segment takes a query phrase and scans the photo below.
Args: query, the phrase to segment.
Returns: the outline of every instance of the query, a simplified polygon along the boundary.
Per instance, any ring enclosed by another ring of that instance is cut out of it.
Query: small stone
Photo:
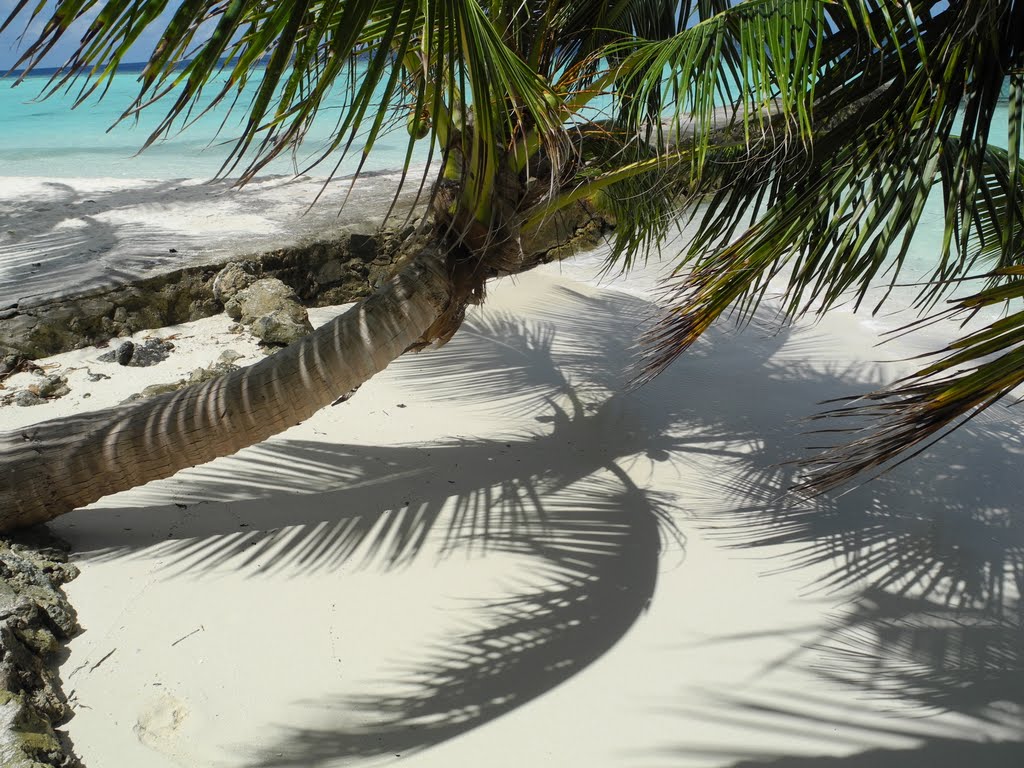
[[[169,357],[169,353],[175,349],[174,344],[158,338],[152,338],[146,340],[145,344],[136,346],[131,365],[138,367],[147,367],[161,362]]]
[[[14,394],[14,404],[19,406],[26,407],[42,404],[44,400],[36,394],[28,390],[20,390]]]
[[[112,318],[115,322],[123,324],[127,321],[128,315],[126,308],[122,306],[118,306],[114,311],[113,318]]]
[[[47,399],[55,399],[62,397],[70,392],[66,378],[58,375],[49,375],[44,378],[42,383],[36,386],[36,393],[39,397]]]
[[[244,355],[232,349],[227,349],[222,352],[218,358],[219,362],[230,364],[244,357]]]
[[[130,341],[123,342],[115,351],[105,353],[97,358],[100,362],[117,362],[123,366],[140,367],[146,367],[154,365],[167,359],[174,348],[173,343],[157,338],[146,339],[145,343],[137,345]]]
[[[126,341],[117,347],[115,354],[115,360],[119,365],[126,366],[130,363],[136,347],[132,341]]]

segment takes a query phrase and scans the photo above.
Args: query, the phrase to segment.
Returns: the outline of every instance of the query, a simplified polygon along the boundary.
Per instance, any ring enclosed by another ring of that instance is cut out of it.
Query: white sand
[[[305,177],[268,177],[237,189],[230,180],[206,182],[193,179],[160,180],[93,178],[0,177],[0,311],[20,302],[22,308],[67,291],[104,287],[185,267],[216,262],[227,257],[259,253],[307,240],[335,237],[355,226],[363,231],[382,221],[392,199],[397,176],[364,177],[353,189],[343,214],[339,214],[352,182],[341,177],[326,184],[324,179]],[[321,202],[309,208],[319,193]]]
[[[900,356],[900,348],[877,349],[866,328],[845,314],[779,334],[719,330],[656,382],[635,392],[624,388],[636,328],[651,307],[635,296],[566,280],[573,267],[553,265],[495,286],[488,303],[445,349],[402,359],[343,403],[259,447],[101,501],[52,525],[72,545],[83,574],[67,587],[85,631],[73,641],[61,677],[77,712],[66,728],[88,767],[377,765],[396,760],[418,766],[551,766],[561,768],[760,765],[807,766],[796,757],[918,749],[918,764],[888,751],[857,765],[998,765],[990,740],[1008,740],[1023,758],[1024,713],[1009,706],[985,709],[954,695],[951,714],[924,708],[882,673],[923,661],[891,632],[882,641],[878,612],[844,633],[835,628],[870,581],[826,588],[841,561],[803,562],[870,525],[877,550],[892,540],[907,553],[938,535],[979,561],[1022,543],[1017,486],[1021,448],[1019,421],[999,408],[917,461],[862,489],[820,503],[806,518],[787,513],[775,503],[793,470],[783,465],[814,442],[802,420],[825,398],[865,391],[907,367],[874,361]],[[115,402],[155,381],[172,381],[230,348],[256,359],[253,343],[227,333],[224,316],[165,331],[178,347],[167,362],[139,370],[94,362],[101,350],[84,350],[50,359],[71,381],[72,394],[42,406],[0,408],[3,428]],[[771,548],[730,548],[753,537],[780,537]],[[899,599],[874,593],[876,603],[900,615]],[[998,531],[962,522],[973,516],[991,521]],[[893,569],[891,558],[871,574],[876,580]],[[111,378],[89,383],[85,369]]]

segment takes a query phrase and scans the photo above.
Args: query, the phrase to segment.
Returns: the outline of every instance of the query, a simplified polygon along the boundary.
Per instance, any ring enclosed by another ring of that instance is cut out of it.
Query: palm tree
[[[106,495],[239,450],[301,421],[409,350],[445,342],[458,328],[468,304],[481,301],[487,279],[529,267],[529,244],[573,205],[604,211],[617,222],[611,257],[625,268],[664,243],[680,213],[703,211],[700,236],[681,254],[676,301],[649,343],[649,376],[687,348],[725,310],[751,311],[771,278],[788,269],[787,313],[828,310],[850,288],[863,300],[870,283],[888,267],[894,282],[931,186],[943,181],[946,234],[933,281],[921,292],[924,305],[944,295],[954,280],[981,275],[989,287],[953,307],[967,310],[1024,294],[1020,148],[1024,38],[1024,2],[923,0],[920,8],[895,0],[679,0],[560,0],[515,2],[463,0],[186,0],[170,15],[163,0],[60,0],[18,65],[31,69],[82,18],[85,26],[77,51],[50,81],[49,93],[80,83],[79,100],[100,92],[143,29],[164,25],[127,116],[157,103],[170,105],[151,142],[195,113],[225,100],[244,105],[245,123],[223,169],[247,181],[274,157],[300,142],[315,115],[330,103],[343,105],[333,140],[319,158],[371,151],[378,137],[404,122],[409,132],[408,173],[415,141],[427,141],[440,162],[419,186],[431,213],[392,280],[341,318],[256,366],[172,395],[46,423],[0,438],[0,531],[46,520]],[[814,493],[886,461],[1004,396],[1024,378],[1018,342],[1024,316],[1015,315],[963,340],[918,377],[869,401],[879,428],[821,456],[805,489]],[[1005,78],[1010,77],[1009,152],[987,146],[988,133]],[[44,11],[21,0],[3,26]]]

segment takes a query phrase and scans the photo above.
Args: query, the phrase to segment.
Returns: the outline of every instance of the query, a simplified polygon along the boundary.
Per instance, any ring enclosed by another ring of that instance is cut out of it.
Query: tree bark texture
[[[107,496],[163,477],[256,444],[301,422],[380,371],[418,341],[454,299],[447,261],[439,251],[429,247],[416,256],[394,277],[364,301],[300,341],[254,365],[209,382],[135,403],[49,421],[0,436],[0,533],[43,522]]]

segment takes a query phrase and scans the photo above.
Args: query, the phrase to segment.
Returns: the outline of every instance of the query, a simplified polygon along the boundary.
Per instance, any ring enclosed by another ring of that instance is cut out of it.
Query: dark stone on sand
[[[134,353],[135,347],[134,343],[130,341],[126,341],[117,347],[115,354],[116,361],[119,365],[126,366],[130,363]]]
[[[13,394],[13,403],[18,406],[23,407],[29,407],[41,404],[45,402],[43,398],[28,390],[19,390]]]
[[[124,342],[114,350],[100,355],[97,359],[102,362],[116,362],[123,366],[138,367],[146,367],[154,365],[167,359],[174,348],[174,344],[155,337],[147,340],[142,344],[137,345],[129,341]]]

